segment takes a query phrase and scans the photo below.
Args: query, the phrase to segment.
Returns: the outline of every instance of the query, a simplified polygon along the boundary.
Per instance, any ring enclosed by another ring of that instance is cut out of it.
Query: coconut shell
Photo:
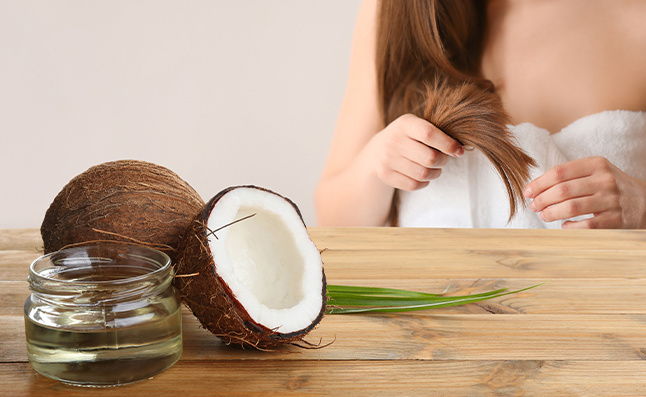
[[[161,250],[175,260],[177,248],[186,229],[195,215],[202,209],[204,202],[192,187],[175,173],[164,167],[151,163],[133,160],[120,160],[94,166],[71,180],[56,197],[45,214],[41,229],[45,253],[56,251],[66,246],[90,241],[113,240],[144,245]]]
[[[304,336],[317,326],[323,317],[325,311],[326,279],[323,271],[322,307],[318,316],[307,328],[291,333],[280,333],[254,321],[243,306],[238,302],[226,282],[218,275],[217,267],[210,250],[208,240],[208,220],[215,205],[227,192],[240,187],[256,188],[275,194],[285,199],[292,205],[302,221],[303,219],[299,209],[291,200],[266,189],[255,186],[234,186],[221,191],[207,203],[188,228],[179,248],[176,266],[175,286],[179,290],[183,300],[203,326],[226,343],[243,347],[252,347],[263,350],[271,350],[282,345],[295,343],[302,340]]]

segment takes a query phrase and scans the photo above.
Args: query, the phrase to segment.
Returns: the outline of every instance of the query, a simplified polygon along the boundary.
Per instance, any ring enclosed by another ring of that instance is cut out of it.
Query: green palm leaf
[[[403,312],[462,305],[526,291],[544,284],[544,282],[528,287],[510,292],[505,288],[479,294],[459,296],[449,296],[397,289],[368,287],[329,285],[327,287],[328,307],[327,314],[342,314],[376,312]]]

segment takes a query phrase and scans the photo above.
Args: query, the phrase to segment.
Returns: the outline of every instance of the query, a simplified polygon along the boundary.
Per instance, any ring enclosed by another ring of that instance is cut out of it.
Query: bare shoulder
[[[519,0],[515,1],[496,0],[489,2],[488,17],[489,26],[482,62],[482,73],[495,83],[515,122],[529,121],[555,132],[576,119],[599,111],[619,109],[646,110],[646,2],[637,0],[614,1],[594,0]]]

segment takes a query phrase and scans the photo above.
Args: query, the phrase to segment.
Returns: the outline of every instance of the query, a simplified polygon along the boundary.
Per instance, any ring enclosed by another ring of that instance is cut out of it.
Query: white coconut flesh
[[[233,294],[254,321],[279,333],[289,333],[301,330],[312,324],[319,316],[323,302],[323,267],[319,251],[310,238],[302,221],[292,205],[280,196],[256,188],[236,188],[227,193],[215,204],[208,221],[208,229],[213,230],[250,215],[255,215],[225,228],[210,236],[208,242],[218,275],[226,282]]]

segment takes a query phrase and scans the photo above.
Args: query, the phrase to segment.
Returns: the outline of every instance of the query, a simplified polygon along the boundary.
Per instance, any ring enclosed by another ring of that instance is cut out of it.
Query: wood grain
[[[333,342],[330,346],[317,350],[306,350],[290,347],[274,352],[246,351],[226,345],[203,329],[191,315],[187,313],[183,316],[184,360],[243,359],[265,360],[279,357],[283,360],[402,360],[406,359],[425,360],[567,360],[574,356],[581,360],[646,360],[646,340],[643,330],[646,326],[646,315],[580,315],[452,314],[438,314],[428,311],[420,314],[356,315],[327,315],[319,327],[306,338],[312,342],[325,344]],[[13,342],[0,344],[0,353],[5,361],[26,362],[23,316],[0,316],[0,340]]]
[[[646,278],[646,251],[622,251],[620,256],[616,251],[566,251],[537,249],[521,251],[516,250],[480,249],[476,251],[459,249],[415,250],[398,251],[394,250],[335,250],[324,251],[322,255],[327,275],[336,278],[365,278],[369,279],[400,278],[408,279],[419,278],[540,278],[544,280],[556,278],[574,278],[578,279],[591,278]]]
[[[467,313],[484,314],[488,313],[516,314],[646,314],[646,279],[587,279],[583,281],[569,278],[551,280],[535,289],[474,304],[449,308],[433,309],[433,313]],[[536,279],[384,279],[380,280],[368,279],[340,279],[328,278],[329,284],[395,288],[402,288],[431,293],[441,293],[449,286],[447,295],[466,295],[486,292],[501,288],[516,290],[545,281]],[[0,281],[0,291],[3,291],[3,302],[0,306],[0,315],[14,314],[22,316],[23,304],[30,293],[27,281]]]
[[[43,243],[41,238],[39,229],[35,228],[26,228],[24,229],[0,229],[0,251],[7,250],[18,250],[38,252],[43,252]]]
[[[315,396],[412,395],[437,396],[646,396],[646,231],[580,231],[355,228],[309,228],[310,234],[322,253],[329,284],[401,288],[440,293],[449,285],[448,294],[472,294],[500,288],[517,289],[549,280],[546,284],[525,292],[471,305],[402,314],[328,315],[308,337],[309,342],[334,343],[317,351],[288,347],[272,353],[228,347],[204,329],[186,308],[183,314],[184,355],[175,366],[149,380],[115,388],[80,388],[68,386],[39,375],[28,365],[24,332],[23,305],[29,293],[27,279],[29,264],[39,256],[40,237],[37,229],[0,229],[0,394],[14,395],[205,395],[238,396],[277,395]]]
[[[214,360],[206,362],[180,361],[172,368],[148,380],[113,388],[81,388],[65,385],[36,374],[27,364],[0,364],[0,389],[13,391],[16,396],[36,395],[59,396],[120,396],[127,395],[148,396],[171,395],[210,396],[395,396],[556,396],[562,397],[573,396],[620,396],[644,397],[646,390],[643,375],[646,371],[646,362],[546,361],[431,361],[374,361],[369,363],[348,361],[239,361],[235,362]]]
[[[409,250],[422,249],[490,249],[494,246],[498,249],[515,251],[536,248],[543,250],[548,249],[583,250],[604,251],[602,250],[618,251],[633,250],[646,251],[646,233],[642,230],[550,230],[528,229],[443,229],[421,228],[339,228],[311,227],[307,230],[319,249]],[[42,251],[42,241],[37,228],[27,229],[0,229],[0,250]]]
[[[0,252],[0,280],[5,281],[24,281],[27,279],[29,272],[29,267],[32,262],[40,256],[40,254],[34,252],[14,250],[5,250]]]
[[[633,250],[646,251],[646,234],[641,230],[558,230],[536,229],[445,229],[423,228],[351,228],[328,228],[320,227],[308,229],[312,238],[320,249],[351,250],[417,250],[450,249],[479,250],[493,248],[512,251],[534,249],[547,250],[585,250],[600,251]]]

